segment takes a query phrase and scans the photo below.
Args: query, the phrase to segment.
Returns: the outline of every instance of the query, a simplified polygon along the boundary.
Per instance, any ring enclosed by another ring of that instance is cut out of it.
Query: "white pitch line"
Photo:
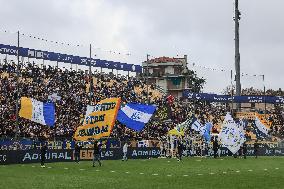
[[[279,168],[274,168],[277,170],[279,170]]]
[[[216,174],[212,172],[208,174],[213,175]]]
[[[101,171],[97,169],[96,171],[99,172],[97,171]]]
[[[140,173],[138,174],[143,175],[145,173]]]
[[[109,171],[113,173],[116,171],[111,170],[113,171]]]
[[[236,173],[239,173],[241,171],[237,170]]]
[[[171,177],[173,175],[168,175],[166,176]]]
[[[267,171],[267,169],[264,169],[264,171]]]
[[[250,169],[251,170],[247,170],[250,172],[254,171]]]
[[[124,172],[127,174],[129,174],[129,172]]]
[[[53,167],[48,167],[46,168],[51,169]]]
[[[227,172],[223,172],[223,174],[227,174]]]
[[[183,175],[184,177],[188,177],[188,175]]]
[[[66,168],[63,169],[68,170],[69,168],[64,167]]]
[[[155,173],[151,175],[156,176],[159,174]]]
[[[80,171],[84,171],[86,169],[79,169]]]
[[[197,174],[198,176],[202,176],[204,174]]]

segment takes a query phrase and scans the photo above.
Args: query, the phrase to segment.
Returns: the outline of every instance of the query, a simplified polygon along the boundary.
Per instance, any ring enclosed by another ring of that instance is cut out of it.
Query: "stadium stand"
[[[92,95],[90,92],[90,83],[88,72],[64,69],[48,66],[44,66],[41,68],[31,63],[28,62],[20,64],[21,74],[19,80],[20,97],[25,96],[34,98],[41,101],[48,101],[50,95],[55,94],[62,98],[56,102],[56,124],[54,128],[50,128],[21,118],[19,118],[19,133],[20,137],[35,138],[43,137],[48,139],[63,138],[71,139],[76,129],[80,124],[88,104],[95,104],[102,99],[112,97],[121,97],[123,103],[131,102],[144,103],[147,101],[146,84],[146,80],[141,78],[121,76],[117,76],[112,73],[107,74],[95,72],[92,77],[94,86]],[[16,100],[16,64],[11,61],[1,61],[0,70],[1,81],[0,84],[0,98],[1,102],[0,109],[0,137],[14,137],[17,129],[15,124]],[[186,120],[190,112],[194,112],[201,122],[212,121],[214,125],[211,132],[217,134],[221,128],[221,124],[227,111],[229,110],[227,105],[217,106],[213,103],[209,103],[196,101],[192,102],[188,101],[186,102],[181,99],[175,99],[174,103],[170,104],[172,113],[171,118],[174,124],[180,123]],[[171,123],[163,122],[152,120],[142,132],[137,133],[116,122],[111,137],[123,139],[156,139],[166,135],[168,131],[175,126]],[[284,124],[283,108],[277,107],[271,110],[267,115],[272,137],[284,138]],[[153,85],[149,85],[149,89],[150,103],[156,104],[158,108],[167,105],[166,97]],[[245,117],[249,120],[253,119],[254,112],[236,113],[236,118]],[[255,95],[263,93],[252,88],[243,90],[243,95]],[[283,95],[284,91],[277,91],[268,90],[266,95]],[[252,131],[248,129],[251,138],[254,138]]]

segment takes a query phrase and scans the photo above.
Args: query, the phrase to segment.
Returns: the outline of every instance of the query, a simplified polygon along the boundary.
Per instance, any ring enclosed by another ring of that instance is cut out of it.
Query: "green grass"
[[[220,189],[224,188],[232,189],[243,188],[248,189],[252,188],[263,189],[267,188],[272,189],[279,189],[284,188],[284,157],[261,157],[257,159],[251,158],[245,159],[236,159],[228,157],[224,159],[184,158],[182,162],[178,162],[174,159],[131,160],[124,162],[119,160],[115,161],[103,161],[103,166],[93,168],[91,161],[84,161],[79,164],[73,163],[53,163],[47,164],[47,168],[40,168],[39,164],[12,165],[0,166],[0,189],[9,188],[67,188],[124,189],[133,189],[138,188],[149,189],[153,188],[157,189],[162,188],[195,188],[209,189],[212,188]]]

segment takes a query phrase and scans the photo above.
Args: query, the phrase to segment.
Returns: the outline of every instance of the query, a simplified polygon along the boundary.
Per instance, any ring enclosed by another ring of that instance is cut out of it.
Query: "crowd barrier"
[[[35,140],[27,139],[16,140],[10,139],[0,139],[0,150],[40,150],[43,143],[43,141],[34,141]],[[44,141],[45,142],[47,143],[48,149],[59,150],[64,149],[68,150],[69,149],[74,149],[75,145],[75,142],[71,140],[56,140],[54,141]],[[153,148],[160,147],[160,143],[159,140],[141,140],[139,141],[130,141],[130,147],[135,148],[148,147]],[[109,138],[107,139],[102,141],[104,146],[107,148],[120,148],[123,146],[124,142],[119,140],[115,138]],[[284,141],[276,142],[262,141],[261,144],[269,147],[270,148],[284,148]],[[89,141],[84,141],[86,142],[79,142],[79,145],[84,147],[82,148],[93,148],[93,142]],[[251,147],[253,147],[253,141],[246,143]],[[196,142],[199,143],[200,141]]]
[[[0,141],[0,150],[26,150],[37,149],[41,149],[43,142],[47,143],[48,149],[74,149],[76,143],[72,140],[65,140],[59,141],[61,140],[49,141],[41,141],[29,139],[14,140],[12,139],[3,139],[1,140]],[[143,140],[139,141],[130,141],[130,146],[133,147],[159,147],[159,144],[160,145],[158,140]],[[122,147],[124,141],[121,141],[117,139],[113,138],[109,138],[107,139],[102,141],[104,145],[108,147],[109,148],[118,148]],[[89,141],[84,141],[86,142],[79,142],[79,145],[84,147],[85,148],[93,148],[93,142]]]
[[[0,153],[0,165],[11,164],[39,163],[41,158],[40,150],[2,150]],[[46,163],[57,162],[70,162],[74,161],[74,154],[73,150],[67,149],[55,150],[57,149],[52,149],[47,151],[46,158]],[[145,159],[150,157],[153,158],[157,158],[161,156],[160,148],[155,147],[149,148],[135,148],[128,148],[128,159]],[[122,159],[123,154],[122,152],[122,148],[111,148],[109,149],[102,149],[101,156],[102,160],[115,160]],[[261,146],[258,151],[258,156],[284,156],[284,148],[271,148],[268,146]],[[81,160],[92,160],[93,156],[93,150],[89,149],[81,149],[80,156]],[[184,156],[193,156],[200,155],[198,151],[183,150]],[[232,155],[228,149],[224,148],[220,148],[220,156],[230,156]],[[247,151],[247,156],[254,156],[254,148],[249,147]],[[208,152],[209,156],[213,156],[213,150],[211,148]]]

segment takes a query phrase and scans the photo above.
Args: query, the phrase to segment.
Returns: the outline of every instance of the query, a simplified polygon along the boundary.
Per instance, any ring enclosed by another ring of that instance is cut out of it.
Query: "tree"
[[[188,85],[191,91],[193,92],[200,93],[203,88],[205,83],[206,83],[206,81],[203,77],[201,78],[198,77],[196,73],[196,72],[192,71],[194,70],[189,70],[187,67],[183,73],[188,80],[186,81],[188,81]]]

